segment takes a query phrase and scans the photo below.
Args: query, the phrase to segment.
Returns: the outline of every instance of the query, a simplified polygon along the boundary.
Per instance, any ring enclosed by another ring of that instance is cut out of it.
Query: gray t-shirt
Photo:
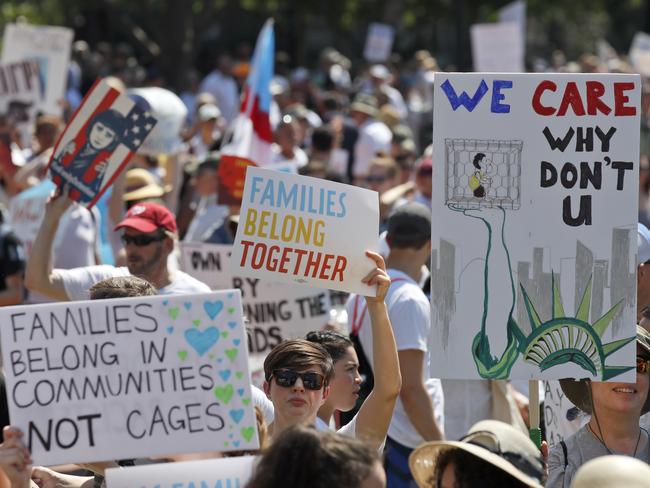
[[[555,444],[550,450],[548,460],[549,477],[545,484],[546,488],[569,488],[577,471],[583,464],[592,459],[611,454],[600,441],[590,431],[587,424],[565,440],[567,454],[566,459],[560,443]],[[650,464],[650,446],[647,433],[642,432],[635,458]]]

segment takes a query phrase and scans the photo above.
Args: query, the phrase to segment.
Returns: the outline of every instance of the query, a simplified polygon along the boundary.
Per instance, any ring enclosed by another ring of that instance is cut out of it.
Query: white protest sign
[[[258,368],[270,350],[285,339],[302,338],[310,331],[322,329],[328,322],[331,305],[328,291],[304,286],[270,282],[249,277],[238,276],[230,271],[230,257],[232,246],[201,243],[181,243],[181,269],[216,290],[221,289],[234,288],[241,289],[244,314],[250,322],[247,326],[250,333],[249,352],[253,369]]]
[[[43,180],[41,183],[20,193],[10,200],[9,221],[15,233],[24,244],[27,256],[29,256],[35,239],[42,222],[45,212],[45,207],[48,199],[56,187],[50,180]]]
[[[650,76],[650,35],[643,32],[637,32],[634,37],[629,52],[630,61],[636,71],[644,76]]]
[[[524,45],[519,24],[509,22],[507,23],[477,24],[472,25],[470,29],[474,70],[490,72],[521,72],[525,70],[524,63]]]
[[[505,6],[498,11],[499,23],[516,23],[521,31],[522,41],[525,48],[526,30],[526,0],[517,0]]]
[[[206,487],[223,488],[243,488],[250,479],[257,458],[253,456],[239,456],[226,458],[195,461],[176,462],[123,468],[111,468],[106,470],[105,480],[108,488],[202,488]]]
[[[533,379],[588,378],[596,380],[634,381],[635,350],[637,214],[640,82],[639,75],[463,74],[437,73],[435,82],[434,137],[434,175],[432,213],[432,273],[433,331],[432,370],[437,378]]]
[[[545,382],[544,411],[545,437],[550,447],[576,433],[589,418],[586,414],[573,405],[564,394],[561,388],[559,381],[553,380]]]
[[[239,224],[232,254],[232,273],[278,282],[306,284],[310,286],[347,291],[375,297],[376,289],[360,282],[376,266],[365,254],[365,250],[373,250],[377,247],[379,220],[377,192],[316,178],[294,175],[250,166],[247,170]]]
[[[0,64],[0,113],[7,115],[11,123],[20,130],[23,140],[27,142],[31,140],[31,134],[35,120],[41,96],[41,84],[39,74],[39,63],[35,60],[25,60]]]
[[[61,115],[67,80],[67,72],[71,45],[74,35],[72,30],[64,27],[40,26],[21,23],[19,24],[6,24],[4,33],[2,54],[1,58],[3,63],[33,59],[38,61],[40,68],[40,79],[43,91],[37,108],[46,113],[54,115]]]
[[[255,415],[252,406],[245,331],[242,323],[240,293],[237,289],[223,292],[180,296],[160,296],[9,307],[0,310],[2,348],[11,422],[25,433],[24,440],[36,463],[45,465],[142,457],[194,452],[255,449],[258,445]]]
[[[364,57],[367,61],[374,62],[383,62],[389,59],[391,53],[395,35],[395,31],[393,27],[387,24],[377,23],[371,23],[368,29],[364,50]]]

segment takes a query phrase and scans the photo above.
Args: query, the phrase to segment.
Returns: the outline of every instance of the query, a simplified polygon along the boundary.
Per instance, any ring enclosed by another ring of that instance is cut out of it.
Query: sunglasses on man
[[[126,235],[122,235],[121,240],[124,245],[132,244],[138,247],[146,246],[154,242],[159,242],[163,240],[167,237],[165,234],[155,235],[150,235],[143,234],[139,235],[132,236]]]
[[[300,373],[290,370],[278,370],[273,372],[272,378],[275,378],[276,384],[279,386],[287,388],[294,386],[298,378],[301,378],[304,388],[316,391],[322,389],[324,382],[324,377],[321,373],[311,372]]]

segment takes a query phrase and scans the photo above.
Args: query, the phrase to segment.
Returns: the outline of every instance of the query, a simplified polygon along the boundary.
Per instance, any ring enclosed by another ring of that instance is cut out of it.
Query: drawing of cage
[[[521,174],[521,157],[523,142],[519,140],[510,140],[445,139],[446,196],[446,204],[465,209],[472,209],[501,207],[505,209],[517,210],[520,206]]]

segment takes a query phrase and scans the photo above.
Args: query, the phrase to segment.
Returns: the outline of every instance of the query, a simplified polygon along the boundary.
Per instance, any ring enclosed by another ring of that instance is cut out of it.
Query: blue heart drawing
[[[221,358],[217,358],[217,363],[222,363],[223,361],[223,359]]]
[[[231,375],[231,370],[224,370],[219,372],[219,375],[225,383],[226,383]]]
[[[240,443],[240,441],[233,441],[234,448],[235,447],[239,447]]]
[[[227,298],[231,299],[232,297],[233,299],[234,293],[230,292],[232,293],[228,293],[227,296]]]
[[[237,322],[233,321],[229,321],[231,322],[227,322],[229,323],[227,324],[230,329],[234,329],[237,325]]]
[[[235,423],[239,423],[242,419],[244,415],[244,410],[242,409],[234,409],[229,411],[229,413],[231,417]]]
[[[231,432],[228,436],[229,439],[233,439],[234,436]]]
[[[241,340],[239,339],[234,339],[233,342],[234,345],[238,346],[241,342]]]
[[[197,352],[201,356],[207,352],[214,344],[216,344],[220,336],[219,330],[215,327],[210,327],[202,332],[194,328],[187,329],[184,334],[186,340]]]
[[[244,395],[245,391],[244,388],[241,388],[237,390],[237,392],[240,397]]]
[[[168,300],[163,300],[162,302],[163,306],[167,306],[168,304]]]
[[[166,328],[166,331],[170,334],[172,334],[174,330],[174,327],[172,326],[170,326]]]
[[[219,300],[213,302],[205,301],[203,305],[205,311],[212,321],[216,316],[220,313],[224,306],[224,302]]]
[[[183,304],[185,308],[185,309],[189,311],[190,310],[192,306],[192,302],[184,302],[184,304]]]

